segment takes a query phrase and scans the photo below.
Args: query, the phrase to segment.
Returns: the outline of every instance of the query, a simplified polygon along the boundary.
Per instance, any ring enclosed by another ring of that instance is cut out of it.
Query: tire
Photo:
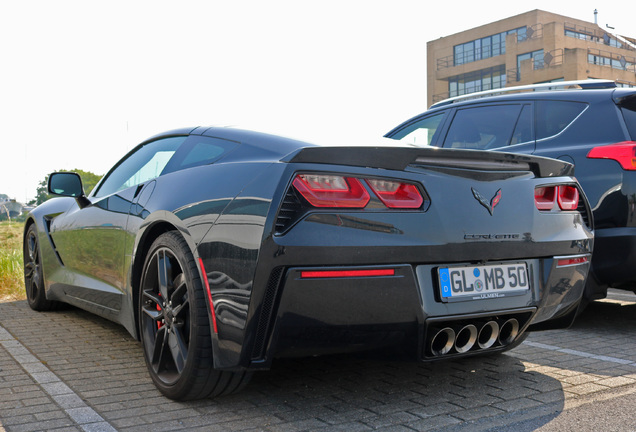
[[[46,299],[44,278],[42,268],[38,235],[36,224],[31,224],[28,229],[24,239],[23,248],[24,276],[26,296],[29,305],[33,310],[40,311],[49,311],[55,309],[59,306],[58,302]]]
[[[196,262],[185,240],[175,230],[160,235],[151,246],[145,260],[139,292],[139,316],[140,336],[147,368],[154,383],[161,393],[173,400],[192,400],[229,394],[244,388],[252,373],[214,370],[213,363],[212,335],[209,321],[205,295]]]

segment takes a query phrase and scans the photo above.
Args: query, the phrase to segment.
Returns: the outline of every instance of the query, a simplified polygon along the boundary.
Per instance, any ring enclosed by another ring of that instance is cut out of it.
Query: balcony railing
[[[588,63],[602,66],[611,67],[615,69],[628,71],[636,73],[636,58],[634,57],[613,53],[609,51],[594,49],[588,49]]]
[[[616,83],[618,87],[623,87],[636,88],[636,82],[629,81],[623,80],[616,80]]]
[[[631,51],[636,51],[635,47],[629,44],[622,42],[599,27],[593,28],[582,26],[567,22],[565,22],[564,25],[565,35],[570,37],[615,47]]]

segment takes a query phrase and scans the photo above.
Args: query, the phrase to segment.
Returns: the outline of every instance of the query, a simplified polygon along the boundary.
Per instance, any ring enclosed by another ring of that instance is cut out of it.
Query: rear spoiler
[[[498,171],[531,171],[538,177],[572,176],[574,172],[574,166],[568,162],[542,157],[508,153],[474,150],[452,149],[444,149],[435,147],[421,148],[394,147],[313,147],[303,148],[286,156],[280,161],[291,163],[305,163],[343,165],[361,167],[369,167],[402,171],[410,166],[443,167],[475,170]]]
[[[617,105],[625,107],[631,110],[636,110],[636,92],[616,92],[613,96],[613,100]]]

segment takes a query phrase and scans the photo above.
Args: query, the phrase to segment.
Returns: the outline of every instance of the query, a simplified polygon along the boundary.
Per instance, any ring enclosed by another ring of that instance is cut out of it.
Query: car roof
[[[448,102],[443,101],[432,105],[427,112],[442,109],[497,102],[503,102],[541,100],[556,100],[586,102],[594,102],[610,98],[618,98],[633,94],[636,95],[636,89],[632,88],[612,88],[610,89],[580,89],[556,90],[502,94],[458,101],[449,100]]]

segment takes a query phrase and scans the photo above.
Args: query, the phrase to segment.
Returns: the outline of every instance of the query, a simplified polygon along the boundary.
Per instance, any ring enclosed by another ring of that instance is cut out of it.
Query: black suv
[[[457,97],[435,104],[427,111],[403,123],[389,132],[386,137],[415,144],[450,148],[494,150],[538,155],[569,161],[575,165],[575,174],[589,200],[594,217],[595,239],[592,268],[586,289],[585,299],[590,300],[606,297],[608,286],[636,292],[636,89],[618,88],[613,81],[599,80],[588,80],[544,84],[508,88]]]

